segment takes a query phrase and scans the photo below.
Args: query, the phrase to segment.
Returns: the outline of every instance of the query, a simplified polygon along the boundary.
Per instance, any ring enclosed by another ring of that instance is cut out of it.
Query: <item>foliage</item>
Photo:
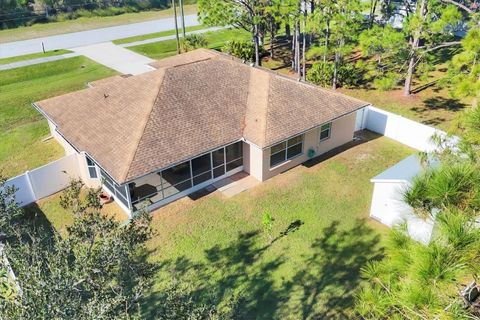
[[[265,29],[266,18],[265,14],[266,2],[254,0],[239,1],[231,0],[199,0],[198,5],[199,11],[198,15],[201,22],[213,26],[232,26],[236,28],[241,28],[251,33],[253,43],[255,50],[254,61],[256,65],[260,65],[260,44],[261,30]]]
[[[364,56],[371,57],[371,56],[376,57],[378,64],[380,64],[386,59],[396,59],[401,51],[405,49],[405,39],[403,33],[394,29],[392,26],[388,25],[384,26],[375,25],[373,28],[365,30],[359,35],[359,46]]]
[[[449,67],[448,77],[448,81],[452,86],[452,92],[454,96],[461,97],[469,96],[477,99],[480,98],[480,65],[478,61],[480,54],[480,26],[477,25],[472,27],[462,41],[462,52],[461,52],[453,57]]]
[[[6,180],[0,175],[0,243],[7,239],[16,233],[16,226],[18,219],[22,216],[22,211],[17,204],[14,196],[16,189],[14,186],[8,186],[5,184]]]
[[[23,228],[24,232],[16,237],[11,237],[6,243],[5,252],[17,277],[17,281],[23,293],[15,301],[0,304],[0,318],[44,318],[67,319],[75,318],[84,319],[88,318],[107,319],[137,318],[139,314],[138,305],[146,290],[150,287],[154,269],[154,265],[146,260],[146,250],[145,243],[150,239],[152,232],[150,225],[151,215],[145,212],[135,215],[126,226],[117,221],[100,213],[99,209],[91,200],[83,198],[77,188],[82,184],[75,180],[62,196],[62,203],[74,212],[74,221],[63,238],[48,226],[26,224],[28,217],[24,215],[17,223],[17,227]]]
[[[469,209],[478,209],[476,202],[480,197],[480,171],[473,164],[464,161],[455,163],[448,163],[435,170],[430,170],[415,178],[411,186],[404,192],[404,199],[411,207],[428,211],[433,208],[442,209],[447,208],[452,206],[466,210]]]
[[[403,319],[407,318],[432,319],[470,319],[473,315],[473,310],[463,308],[463,302],[459,295],[459,290],[466,286],[461,284],[463,280],[470,281],[478,275],[478,249],[480,245],[480,229],[476,228],[473,218],[453,209],[444,212],[438,216],[438,228],[435,239],[427,245],[417,243],[410,239],[404,230],[398,229],[391,232],[386,250],[386,258],[378,262],[370,262],[362,270],[362,277],[367,280],[357,296],[356,305],[357,314],[365,319]]]
[[[265,212],[262,217],[262,221],[263,229],[264,232],[268,237],[270,241],[270,243],[273,239],[273,224],[274,220],[272,216],[267,212]]]
[[[331,85],[333,77],[333,64],[326,62],[319,61],[314,63],[307,73],[307,80],[315,84],[320,85],[325,87]]]
[[[334,74],[334,65],[328,62],[319,61],[314,63],[307,73],[307,80],[315,84],[320,85],[326,87],[331,85],[333,80]],[[338,68],[337,73],[337,84],[347,87],[352,87],[358,85],[363,79],[362,75],[363,73],[361,68],[357,68],[357,66],[350,64],[343,64]]]
[[[183,52],[187,52],[195,49],[207,47],[208,43],[205,37],[201,34],[188,34],[183,38],[182,38],[180,43],[181,51]]]
[[[250,41],[242,41],[232,40],[226,42],[222,49],[222,51],[234,56],[243,60],[252,62],[254,58],[254,44]]]
[[[381,91],[387,91],[391,90],[395,88],[399,80],[398,78],[398,74],[397,74],[393,72],[389,72],[383,76],[379,76],[374,79],[373,83],[374,87]]]
[[[2,261],[0,259],[0,301],[2,301],[2,303],[12,303],[18,297],[18,293],[15,286],[14,280],[10,277],[7,269],[6,266],[4,266]],[[2,253],[0,251],[0,257],[3,261]]]

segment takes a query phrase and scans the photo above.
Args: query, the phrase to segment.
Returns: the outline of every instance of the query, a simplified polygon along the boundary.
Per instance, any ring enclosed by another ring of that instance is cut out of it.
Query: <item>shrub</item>
[[[234,40],[230,41],[227,41],[222,49],[222,51],[232,55],[246,61],[253,61],[255,53],[255,49],[254,44],[250,41],[239,41]]]
[[[375,88],[382,91],[386,91],[394,89],[394,88],[397,84],[399,80],[397,74],[391,72],[389,73],[388,73],[383,77],[378,78],[374,79],[373,83]]]
[[[334,72],[334,64],[331,62],[325,62],[321,61],[313,64],[313,65],[307,73],[307,80],[318,85],[325,86],[331,86],[332,84]],[[356,86],[363,80],[363,75],[362,77],[363,69],[359,64],[354,65],[350,63],[346,63],[339,66],[337,73],[337,82],[339,85],[347,87]]]
[[[185,38],[182,38],[180,44],[182,53],[183,52],[187,52],[195,49],[207,47],[208,43],[205,37],[201,34],[190,34],[185,36]]]
[[[315,62],[312,67],[308,70],[307,75],[307,80],[315,84],[323,86],[329,86],[332,84],[334,67],[332,63],[320,61],[321,62]]]
[[[358,63],[354,64],[350,63],[347,63],[340,66],[338,70],[338,82],[341,86],[348,87],[356,87],[362,82],[365,69],[362,63]]]

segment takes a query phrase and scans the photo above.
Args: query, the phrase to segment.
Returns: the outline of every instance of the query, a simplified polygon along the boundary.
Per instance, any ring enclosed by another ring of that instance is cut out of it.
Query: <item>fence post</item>
[[[34,201],[36,201],[38,200],[33,187],[30,177],[30,171],[27,170],[25,173],[25,174],[27,181],[31,194],[33,197]]]

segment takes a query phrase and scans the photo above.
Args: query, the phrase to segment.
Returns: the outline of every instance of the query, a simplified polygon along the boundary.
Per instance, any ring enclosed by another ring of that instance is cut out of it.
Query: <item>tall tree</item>
[[[15,274],[19,289],[9,300],[3,300],[0,295],[0,319],[130,319],[140,317],[139,303],[146,290],[150,287],[154,269],[154,265],[146,261],[145,244],[152,232],[150,227],[151,215],[143,212],[135,216],[127,225],[123,225],[112,217],[107,217],[99,211],[98,190],[83,190],[81,181],[73,181],[71,186],[63,194],[61,203],[74,217],[73,224],[66,228],[65,234],[59,234],[51,227],[33,220],[23,209],[17,207],[10,190],[4,191],[4,185],[0,182],[0,218],[3,235],[1,240],[5,245],[4,251]]]
[[[255,49],[255,56],[254,61],[257,66],[261,64],[260,54],[261,32],[266,22],[265,19],[265,9],[267,6],[267,0],[244,0],[240,1],[234,0],[199,0],[198,3],[199,13],[199,17],[202,22],[208,25],[219,26],[233,26],[237,28],[242,28],[251,33]]]
[[[464,18],[459,10],[460,6],[454,5],[452,1],[418,0],[415,9],[407,10],[408,14],[404,23],[403,29],[407,38],[409,50],[408,60],[406,62],[407,67],[405,72],[404,95],[410,96],[412,84],[416,69],[419,63],[429,54],[433,53],[439,49],[451,46],[459,45],[461,42],[454,39],[454,31],[456,27],[460,25]]]
[[[338,85],[338,73],[340,68],[345,62],[345,57],[351,53],[356,39],[356,35],[360,27],[360,21],[361,4],[359,0],[339,0],[336,3],[329,25],[330,40],[332,41],[333,45],[331,49],[333,56],[333,73],[332,88],[336,89]]]

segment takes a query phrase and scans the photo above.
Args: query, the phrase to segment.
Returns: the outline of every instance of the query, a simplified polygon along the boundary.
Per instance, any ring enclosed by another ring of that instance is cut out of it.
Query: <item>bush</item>
[[[363,75],[365,71],[365,67],[360,63],[352,64],[353,63],[348,63],[340,66],[338,70],[338,82],[341,86],[348,87],[356,87],[361,83],[363,79]]]
[[[182,38],[180,43],[181,51],[183,52],[187,52],[195,49],[207,47],[208,43],[205,37],[201,34],[190,34],[185,36],[185,38]]]
[[[334,64],[331,62],[325,62],[321,61],[313,64],[313,65],[307,73],[307,80],[315,84],[320,85],[325,87],[333,85],[332,84],[334,72]],[[355,65],[348,63],[342,65],[338,68],[337,77],[337,81],[340,86],[344,86],[349,87],[356,86],[364,79],[362,74],[364,69],[359,65]]]
[[[231,41],[227,41],[222,49],[222,51],[241,59],[246,61],[250,61],[250,62],[254,60],[255,50],[254,44],[250,41],[239,41],[233,40]]]
[[[320,61],[321,62],[315,62],[312,67],[308,70],[307,75],[307,80],[315,84],[320,85],[325,87],[331,85],[333,80],[333,75],[334,67],[333,63]]]
[[[374,87],[381,91],[388,91],[394,89],[397,84],[399,80],[397,74],[391,72],[389,73],[388,73],[383,77],[378,78],[374,79],[373,83]]]

